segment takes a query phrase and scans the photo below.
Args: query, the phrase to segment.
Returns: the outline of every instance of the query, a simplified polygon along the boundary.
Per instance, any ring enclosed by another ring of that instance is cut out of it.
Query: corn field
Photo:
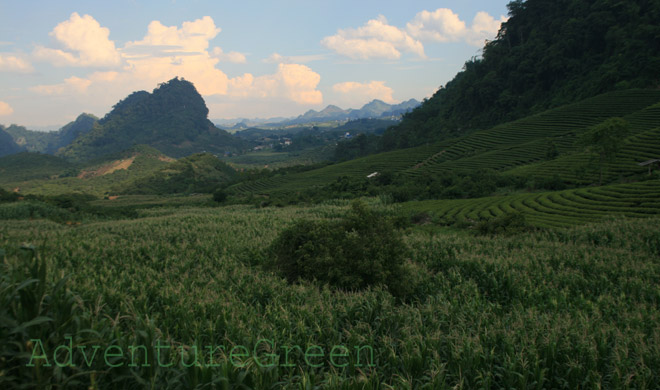
[[[660,219],[606,219],[595,224],[504,236],[477,236],[461,229],[411,226],[400,231],[411,250],[408,266],[414,270],[413,293],[408,299],[396,299],[380,286],[361,291],[341,291],[313,282],[290,283],[260,266],[267,260],[265,249],[281,231],[300,219],[335,219],[347,212],[349,204],[339,201],[311,207],[259,208],[245,206],[156,208],[140,210],[140,218],[84,221],[77,225],[38,219],[1,220],[0,228],[0,388],[81,389],[376,389],[567,388],[648,389],[660,387]]]

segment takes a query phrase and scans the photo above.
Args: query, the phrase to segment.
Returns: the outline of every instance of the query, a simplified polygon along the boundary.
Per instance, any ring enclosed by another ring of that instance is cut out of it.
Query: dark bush
[[[213,194],[213,200],[218,203],[222,203],[226,201],[228,196],[226,192],[222,189],[217,189]]]
[[[494,218],[478,222],[475,226],[478,232],[485,235],[489,235],[507,233],[513,233],[522,232],[530,229],[530,227],[526,221],[524,215],[519,212],[508,212]]]
[[[407,294],[409,286],[405,262],[408,250],[397,231],[391,219],[369,209],[360,201],[353,203],[352,210],[347,217],[339,221],[300,221],[282,232],[268,248],[272,259],[269,265],[279,272],[291,282],[301,280],[316,280],[344,290],[359,290],[374,285],[384,285],[394,296],[403,296]]]

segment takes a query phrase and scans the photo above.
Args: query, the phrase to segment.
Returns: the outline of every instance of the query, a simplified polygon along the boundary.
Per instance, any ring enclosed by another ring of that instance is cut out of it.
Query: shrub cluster
[[[408,250],[390,218],[377,213],[359,201],[355,201],[347,218],[337,221],[312,221],[302,220],[285,230],[270,244],[269,251],[272,259],[269,265],[278,271],[291,282],[302,280],[315,280],[345,290],[358,290],[377,285],[384,285],[394,296],[404,296],[407,291],[407,273],[405,265]]]
[[[475,226],[476,230],[481,234],[488,235],[507,233],[516,233],[525,231],[530,229],[530,226],[527,222],[524,215],[519,212],[515,211],[505,213],[491,219],[479,221]]]

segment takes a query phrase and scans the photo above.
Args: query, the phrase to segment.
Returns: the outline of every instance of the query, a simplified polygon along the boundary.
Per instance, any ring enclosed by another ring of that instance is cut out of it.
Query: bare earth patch
[[[78,178],[83,179],[106,175],[122,169],[127,169],[131,166],[135,159],[135,156],[127,159],[119,160],[113,162],[102,166],[95,170],[86,171],[82,171],[78,176]]]

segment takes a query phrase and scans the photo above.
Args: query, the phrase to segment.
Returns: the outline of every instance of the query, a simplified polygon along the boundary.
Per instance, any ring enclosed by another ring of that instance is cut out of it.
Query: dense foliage
[[[616,0],[585,1],[581,0],[516,0],[508,4],[509,18],[502,26],[497,38],[485,45],[482,56],[466,62],[463,71],[439,90],[419,108],[405,116],[400,126],[385,134],[381,146],[385,149],[402,148],[459,135],[477,129],[482,129],[611,90],[635,87],[642,88],[656,88],[660,82],[657,71],[660,66],[660,55],[656,48],[660,46],[660,2],[653,0],[620,1]]]
[[[363,202],[355,201],[352,207],[352,211],[345,219],[338,221],[300,221],[282,232],[269,247],[269,252],[273,257],[271,266],[293,283],[300,279],[313,280],[346,290],[354,291],[364,289],[370,286],[383,285],[394,295],[399,296],[405,294],[409,277],[405,266],[406,256],[408,251],[399,234],[390,220],[367,207]]]
[[[225,131],[217,128],[207,119],[208,111],[204,101],[191,82],[176,78],[162,84],[151,93],[143,91],[135,92],[115,105],[112,111],[99,121],[89,133],[79,138],[60,152],[63,157],[74,160],[86,160],[106,154],[118,152],[137,144],[148,144],[169,156],[180,157],[205,151],[220,154],[229,151],[235,151],[245,146],[243,142],[233,137]]]

